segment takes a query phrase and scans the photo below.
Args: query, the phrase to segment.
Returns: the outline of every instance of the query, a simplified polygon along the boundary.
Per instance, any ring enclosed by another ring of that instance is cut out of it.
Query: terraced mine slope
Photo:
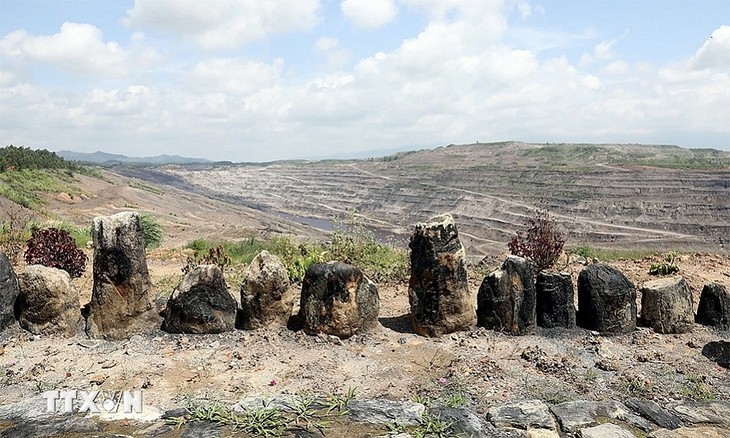
[[[173,185],[325,229],[333,227],[331,221],[347,223],[352,220],[377,230],[383,235],[409,236],[413,224],[437,214],[451,212],[456,218],[468,253],[475,256],[504,252],[508,241],[536,208],[548,209],[568,235],[568,244],[574,246],[585,244],[610,248],[674,249],[726,252],[730,233],[730,152],[684,149],[673,146],[550,144],[504,143],[457,145],[358,161],[285,162],[263,165],[240,165],[187,167],[169,166],[153,170],[117,169],[154,182]]]

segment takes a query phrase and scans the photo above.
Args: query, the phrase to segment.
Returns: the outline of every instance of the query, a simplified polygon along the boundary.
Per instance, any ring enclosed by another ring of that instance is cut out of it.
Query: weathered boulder
[[[162,329],[171,333],[192,333],[196,334],[209,333],[218,333],[233,330],[235,325],[237,306],[235,299],[229,292],[221,269],[215,265],[204,265],[196,267],[185,274],[167,302]]]
[[[347,409],[349,413],[350,420],[357,422],[373,424],[382,424],[419,425],[426,408],[423,404],[408,401],[400,402],[383,399],[373,399],[371,400],[352,400],[347,403]]]
[[[574,301],[574,290],[571,275],[568,273],[553,274],[553,273],[542,272],[538,274],[536,282],[536,301],[537,325],[546,328],[564,327],[565,328],[575,328],[576,322],[576,311]]]
[[[730,369],[730,341],[725,341],[721,340],[719,341],[713,341],[706,344],[702,350],[702,355],[715,362],[720,366],[725,368]]]
[[[684,333],[690,331],[694,322],[692,291],[683,276],[674,277],[662,278],[644,283],[641,289],[642,295],[641,304],[642,302],[641,322],[644,326],[653,328],[656,333]]]
[[[39,265],[30,265],[18,277],[20,292],[16,304],[16,313],[20,326],[34,334],[59,334],[69,337],[74,336],[82,325],[82,319],[78,292],[72,284],[69,274],[65,271]]]
[[[489,409],[487,418],[491,423],[500,428],[510,427],[524,430],[535,429],[557,430],[557,425],[555,419],[550,412],[548,405],[540,400],[526,400],[506,403]]]
[[[725,286],[718,283],[709,283],[704,286],[701,294],[695,322],[699,324],[716,327],[721,330],[730,330],[730,293]]]
[[[101,337],[109,339],[123,339],[140,332],[155,328],[160,325],[147,265],[139,215],[133,212],[125,212],[106,217],[94,218],[92,234],[94,244],[93,285],[92,297],[88,307],[86,332],[91,337]]]
[[[516,335],[523,335],[534,333],[536,326],[536,296],[531,265],[526,259],[510,255],[499,270],[494,271],[485,277],[478,291],[477,300],[478,305],[477,309],[478,325]]]
[[[272,324],[285,325],[291,316],[294,302],[294,294],[290,291],[288,274],[286,268],[279,258],[264,250],[253,259],[247,270],[240,290],[241,306],[236,326],[242,329],[254,329],[267,326]]]
[[[11,326],[15,323],[14,308],[16,300],[20,292],[18,285],[17,276],[13,270],[9,260],[4,253],[0,253],[0,332]]]
[[[449,214],[432,218],[426,223],[420,223],[415,226],[415,231],[409,242],[411,265],[411,274],[409,284],[409,300],[411,308],[412,325],[416,333],[425,336],[436,336],[467,329],[476,323],[476,313],[473,297],[469,290],[465,262],[465,250],[458,237],[458,232],[453,217]]]
[[[605,264],[592,264],[582,269],[578,278],[578,305],[577,322],[579,326],[606,334],[614,334],[627,333],[635,330],[637,318],[636,290],[633,284],[618,270]]]
[[[357,267],[340,262],[330,262],[311,266],[307,271],[302,286],[299,314],[304,331],[308,334],[315,334],[322,333],[346,338],[361,332],[370,330],[378,326],[379,298],[377,287]]]

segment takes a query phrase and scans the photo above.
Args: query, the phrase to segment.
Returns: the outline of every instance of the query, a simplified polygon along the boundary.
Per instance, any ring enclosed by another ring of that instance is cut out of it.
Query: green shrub
[[[660,263],[654,264],[651,265],[648,272],[651,275],[657,275],[661,276],[670,275],[677,273],[680,269],[678,265],[676,264],[676,260],[679,255],[676,251],[672,251],[664,255],[664,261]]]
[[[86,268],[87,258],[83,251],[77,248],[73,239],[67,231],[54,228],[48,228],[44,229],[33,229],[31,237],[27,243],[27,248],[25,252],[25,260],[28,265],[38,264],[67,271],[71,277],[76,278],[81,276]]]
[[[147,214],[142,214],[140,217],[140,223],[142,230],[145,248],[155,248],[160,246],[164,235],[162,227],[154,216]]]

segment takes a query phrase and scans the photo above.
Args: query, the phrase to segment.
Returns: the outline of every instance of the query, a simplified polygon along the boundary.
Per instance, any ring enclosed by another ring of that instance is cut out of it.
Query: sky
[[[730,150],[730,0],[193,0],[0,0],[0,144],[82,152],[102,151],[133,156],[172,154],[216,160],[253,161],[359,155],[400,148],[414,149],[452,144],[500,141],[676,144]]]

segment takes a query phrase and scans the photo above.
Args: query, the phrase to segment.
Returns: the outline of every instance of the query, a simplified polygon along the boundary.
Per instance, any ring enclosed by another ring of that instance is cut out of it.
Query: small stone
[[[556,430],[556,423],[546,404],[539,400],[526,400],[528,401],[513,402],[490,408],[488,412],[488,420],[498,428],[511,427],[525,430],[533,428],[543,429]]]
[[[98,374],[93,376],[90,379],[90,383],[93,384],[100,385],[104,383],[107,379],[108,377],[104,375]]]
[[[722,341],[712,341],[705,345],[702,350],[702,355],[715,362],[720,366],[725,368],[730,369],[730,342],[720,340]]]
[[[425,410],[425,406],[419,403],[409,402],[399,402],[382,399],[374,399],[370,400],[353,400],[347,403],[347,407],[351,421],[373,424],[382,424],[395,423],[401,425],[419,425]]]

